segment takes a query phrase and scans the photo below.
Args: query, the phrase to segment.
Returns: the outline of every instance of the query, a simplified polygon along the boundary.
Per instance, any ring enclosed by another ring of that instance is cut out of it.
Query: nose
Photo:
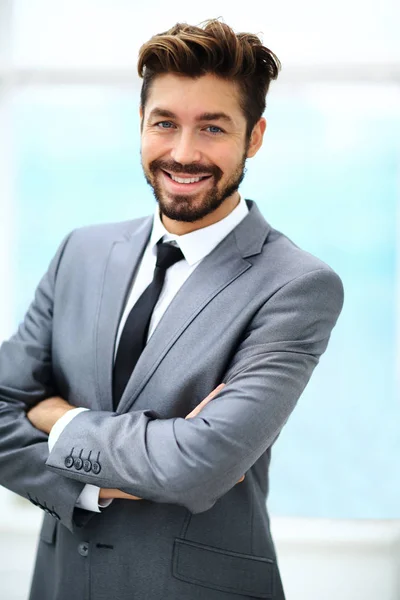
[[[194,162],[199,162],[201,158],[201,153],[197,147],[196,140],[196,136],[189,132],[185,132],[181,131],[179,135],[175,137],[172,150],[171,151],[171,156],[175,162],[183,164],[190,164]]]

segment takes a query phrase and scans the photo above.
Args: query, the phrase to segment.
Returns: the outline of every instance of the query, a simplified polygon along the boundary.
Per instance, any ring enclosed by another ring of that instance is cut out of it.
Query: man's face
[[[235,83],[208,74],[196,79],[173,74],[164,74],[156,77],[152,85],[142,118],[141,154],[144,173],[147,181],[152,188],[162,214],[175,221],[194,222],[211,214],[224,204],[232,201],[243,178],[248,146],[246,142],[246,121],[239,104],[239,92]]]

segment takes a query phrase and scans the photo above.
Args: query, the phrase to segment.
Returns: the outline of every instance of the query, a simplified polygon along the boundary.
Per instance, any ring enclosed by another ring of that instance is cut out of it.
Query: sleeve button
[[[95,475],[99,474],[101,470],[101,468],[100,464],[96,461],[92,463],[92,470]]]
[[[74,461],[74,466],[76,470],[81,470],[83,465],[83,463],[82,459],[78,457]]]
[[[85,472],[90,472],[92,468],[92,464],[90,460],[86,459],[83,462],[83,468]]]
[[[74,463],[74,458],[73,460],[72,456],[67,456],[65,460],[65,463],[64,463],[67,468],[71,468],[72,467]]]

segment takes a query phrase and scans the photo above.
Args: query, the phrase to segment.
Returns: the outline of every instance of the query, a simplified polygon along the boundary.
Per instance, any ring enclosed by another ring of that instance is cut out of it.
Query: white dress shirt
[[[125,309],[121,319],[116,339],[114,354],[114,361],[124,325],[132,308],[144,291],[152,281],[156,263],[157,243],[162,237],[164,242],[172,242],[179,246],[184,256],[184,260],[177,262],[168,269],[160,296],[152,313],[147,340],[150,338],[170,303],[180,288],[201,262],[248,214],[247,204],[241,197],[235,209],[223,219],[211,225],[180,236],[167,232],[160,218],[158,204],[155,211],[152,232],[130,291]],[[103,501],[99,499],[99,492],[100,488],[91,484],[86,484],[75,506],[96,512],[110,504],[111,500]],[[69,411],[55,423],[49,435],[49,448],[50,452],[64,429],[77,414],[84,410],[89,410],[84,408],[78,408]]]

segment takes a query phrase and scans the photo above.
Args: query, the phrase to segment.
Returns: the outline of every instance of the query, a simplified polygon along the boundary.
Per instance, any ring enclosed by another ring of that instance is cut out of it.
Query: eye
[[[217,134],[224,133],[224,131],[219,127],[214,125],[210,125],[205,128],[210,132],[210,133],[215,135]]]
[[[173,123],[169,121],[162,121],[156,123],[155,126],[161,129],[170,129],[173,127]]]

